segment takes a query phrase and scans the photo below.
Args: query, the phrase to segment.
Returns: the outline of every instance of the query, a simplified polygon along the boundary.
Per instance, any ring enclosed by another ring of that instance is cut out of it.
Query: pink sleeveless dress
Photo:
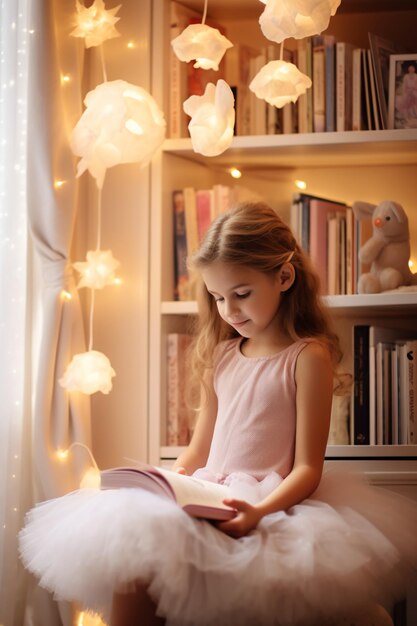
[[[372,600],[386,605],[402,597],[407,579],[417,572],[417,505],[403,497],[371,487],[349,476],[328,471],[313,496],[288,510],[265,516],[254,531],[238,540],[228,537],[208,522],[193,519],[172,503],[138,489],[122,489],[110,491],[82,490],[39,505],[30,511],[20,537],[21,558],[28,569],[38,576],[40,585],[52,591],[56,598],[74,601],[108,619],[113,589],[128,589],[135,580],[150,581],[149,592],[157,605],[159,614],[166,617],[168,626],[305,626],[313,619],[317,621]],[[255,503],[272,491],[290,473],[293,462],[296,423],[295,408],[295,369],[298,356],[310,340],[300,340],[274,356],[248,359],[241,352],[241,339],[226,341],[218,348],[215,365],[215,388],[218,398],[218,415],[207,465],[196,472],[197,476],[228,485],[233,496]]]

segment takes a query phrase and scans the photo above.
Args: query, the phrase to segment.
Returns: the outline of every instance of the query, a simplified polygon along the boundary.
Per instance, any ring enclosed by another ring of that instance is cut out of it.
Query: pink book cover
[[[314,266],[322,281],[322,294],[328,294],[327,273],[328,275],[328,251],[327,228],[328,217],[333,213],[343,210],[344,204],[320,199],[312,198],[310,201],[310,234],[309,241],[310,257]]]
[[[202,190],[197,190],[196,195],[197,220],[199,240],[201,242],[205,234],[207,229],[211,222],[213,197],[213,191],[210,189],[200,189]]]

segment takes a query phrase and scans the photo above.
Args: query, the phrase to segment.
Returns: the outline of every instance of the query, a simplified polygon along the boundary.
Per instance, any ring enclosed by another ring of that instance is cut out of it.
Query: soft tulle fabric
[[[81,490],[39,505],[29,512],[26,525],[20,535],[21,557],[26,567],[39,577],[40,585],[53,592],[56,598],[75,601],[109,619],[113,590],[131,590],[136,580],[149,583],[149,592],[157,605],[158,614],[166,617],[168,626],[306,626],[310,620],[337,614],[373,600],[385,604],[401,599],[408,577],[415,575],[417,559],[417,506],[412,501],[382,489],[369,487],[357,478],[329,470],[314,496],[285,512],[279,512],[266,516],[252,533],[238,540],[226,536],[211,523],[191,518],[173,503],[138,489],[123,489],[107,491]],[[282,478],[273,472],[261,482],[237,472],[226,480],[234,496],[257,502],[278,485]],[[198,475],[213,481],[219,478],[203,470]]]

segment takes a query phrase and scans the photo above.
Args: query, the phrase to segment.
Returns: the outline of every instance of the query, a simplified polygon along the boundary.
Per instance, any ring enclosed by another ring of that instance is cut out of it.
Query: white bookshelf
[[[167,333],[185,331],[188,323],[198,312],[196,302],[173,302],[173,240],[171,194],[174,189],[191,185],[197,188],[205,188],[217,183],[232,184],[227,170],[232,166],[238,166],[243,172],[241,183],[256,191],[262,190],[270,204],[286,219],[296,178],[308,181],[307,192],[350,202],[361,199],[376,203],[389,197],[403,204],[409,214],[412,248],[417,258],[417,208],[415,198],[415,181],[417,177],[417,130],[318,133],[235,137],[231,147],[220,156],[209,159],[193,152],[190,139],[166,139],[160,154],[154,159],[151,170],[151,283],[149,353],[150,357],[149,422],[149,460],[154,463],[169,463],[180,453],[179,448],[165,446],[164,433],[166,396],[165,361],[165,342]],[[351,337],[353,324],[380,323],[417,328],[417,292],[405,291],[373,295],[327,296],[324,300],[334,313],[344,344],[348,364],[352,362]],[[396,4],[366,1],[366,11],[357,11],[359,4],[353,0],[342,0],[342,10],[331,20],[330,27],[338,39],[364,46],[368,30],[377,29],[380,36],[393,39],[397,32],[407,46],[413,47],[415,36],[409,25],[417,16],[417,11],[390,11]],[[378,473],[381,483],[405,484],[417,499],[417,446],[328,446],[327,463],[348,464],[361,471]],[[154,0],[153,49],[163,53],[153,55],[153,94],[167,112],[167,75],[166,62],[169,46],[168,26],[169,4],[167,0]],[[258,2],[243,0],[237,5],[210,0],[208,11],[236,37],[241,29],[243,38],[251,26],[257,30]],[[201,9],[200,3],[184,0],[184,4]]]

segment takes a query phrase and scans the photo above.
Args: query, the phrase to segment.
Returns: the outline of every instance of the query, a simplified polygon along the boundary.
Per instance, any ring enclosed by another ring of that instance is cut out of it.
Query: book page
[[[228,488],[223,485],[202,480],[193,477],[180,474],[173,471],[157,467],[157,471],[161,473],[168,481],[173,488],[178,504],[183,507],[190,505],[201,505],[230,509],[222,501],[230,495]]]

